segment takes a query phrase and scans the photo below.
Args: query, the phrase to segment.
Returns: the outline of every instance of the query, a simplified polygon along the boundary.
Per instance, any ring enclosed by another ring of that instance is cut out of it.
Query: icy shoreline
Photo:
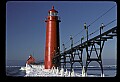
[[[59,71],[58,68],[56,70],[54,66],[52,69],[44,69],[44,65],[32,65],[30,66],[26,64],[26,67],[21,67],[20,71],[21,70],[25,70],[26,71],[26,75],[23,77],[99,77],[94,75],[89,75],[85,74],[84,66],[82,69],[82,74],[74,72],[74,70],[73,68],[71,73],[69,73],[71,72],[66,69],[65,72],[63,68],[62,67]],[[100,76],[103,77],[104,77],[104,73],[103,75]]]

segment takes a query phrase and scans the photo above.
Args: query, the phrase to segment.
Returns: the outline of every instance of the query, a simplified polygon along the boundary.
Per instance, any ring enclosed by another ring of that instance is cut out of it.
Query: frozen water
[[[66,69],[65,73],[63,68],[62,67],[59,71],[58,67],[56,70],[54,66],[52,69],[44,69],[44,65],[26,65],[26,67],[21,67],[20,71],[21,70],[25,70],[26,72],[25,78],[26,77],[86,77],[84,76],[91,77],[97,77],[94,75],[85,75],[84,70],[84,66],[82,70],[83,71],[82,74],[78,73],[75,72],[73,68],[71,73],[69,73],[71,72]]]

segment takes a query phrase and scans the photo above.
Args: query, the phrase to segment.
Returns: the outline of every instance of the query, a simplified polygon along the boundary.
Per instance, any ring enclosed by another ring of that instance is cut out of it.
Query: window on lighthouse
[[[49,12],[49,16],[57,16],[57,12]]]

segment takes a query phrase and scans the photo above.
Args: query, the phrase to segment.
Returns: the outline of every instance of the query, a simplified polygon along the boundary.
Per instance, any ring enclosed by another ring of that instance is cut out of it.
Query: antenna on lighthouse
[[[54,6],[52,6],[52,9],[54,9]]]

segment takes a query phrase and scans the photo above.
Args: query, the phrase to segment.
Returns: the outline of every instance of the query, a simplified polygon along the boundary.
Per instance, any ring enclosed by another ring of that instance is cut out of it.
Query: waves
[[[117,65],[103,65],[103,67],[117,67]],[[12,65],[10,66],[5,66],[8,67],[22,67],[19,65]],[[90,67],[101,67],[99,66],[87,66]],[[77,67],[83,67],[79,65],[76,65],[78,66],[74,66]],[[23,65],[23,67],[24,67],[24,66]],[[69,66],[68,65],[68,67],[69,67]]]
[[[22,67],[20,66],[6,66],[6,75],[9,76],[16,76],[14,77],[18,76],[22,76],[21,77],[25,75],[25,71],[18,70]]]
[[[20,66],[5,66],[8,67],[22,67]]]
[[[118,67],[115,65],[103,65],[103,69],[106,70],[108,69],[111,70],[113,69],[114,70]],[[89,69],[99,70],[100,68],[100,66],[88,66],[88,70]],[[82,66],[76,66],[72,67],[77,69],[78,68],[82,69]],[[66,66],[66,68],[70,68],[70,66]]]
[[[106,69],[110,69],[108,70],[112,69],[116,69],[117,67],[117,65],[103,65],[103,69],[105,70]],[[101,67],[99,66],[88,66],[88,69],[99,69]],[[14,67],[12,68],[19,67],[25,67],[23,66],[6,66],[8,69],[8,67],[10,68]],[[82,66],[75,66],[72,68],[81,68],[82,70]],[[70,66],[66,66],[66,68],[70,68]]]

